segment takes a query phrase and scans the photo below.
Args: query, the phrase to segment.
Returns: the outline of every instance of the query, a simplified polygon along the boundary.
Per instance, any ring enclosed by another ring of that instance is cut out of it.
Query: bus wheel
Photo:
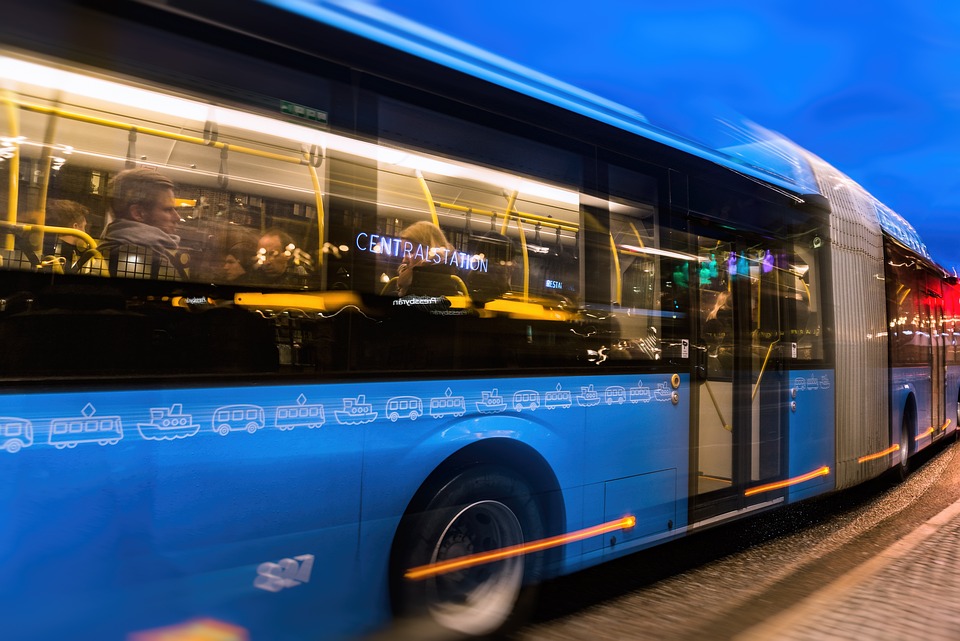
[[[540,574],[542,555],[516,556],[419,578],[409,571],[440,566],[444,561],[501,550],[543,537],[543,525],[538,506],[527,482],[509,470],[493,466],[479,466],[460,474],[441,488],[422,511],[409,514],[403,520],[393,557],[395,606],[402,619],[417,618],[416,623],[469,636],[484,636],[500,632],[521,620],[532,599],[532,592],[522,587]]]
[[[906,479],[909,474],[910,470],[909,456],[910,452],[910,441],[912,429],[912,424],[911,413],[909,410],[904,412],[900,433],[899,441],[900,451],[900,463],[898,469],[898,474],[901,480]]]

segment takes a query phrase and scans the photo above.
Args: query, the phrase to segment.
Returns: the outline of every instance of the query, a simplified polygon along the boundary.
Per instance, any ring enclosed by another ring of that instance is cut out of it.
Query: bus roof
[[[797,193],[819,193],[812,170],[803,157],[793,151],[793,145],[776,133],[745,123],[736,123],[737,136],[743,143],[734,147],[716,148],[666,130],[653,124],[639,111],[570,85],[368,3],[354,0],[325,0],[321,2],[306,0],[261,0],[266,3],[480,79],[484,80],[675,148],[745,174],[750,175]]]
[[[568,84],[398,15],[370,3],[357,0],[260,0],[265,3],[460,72],[529,96],[660,143],[799,194],[821,194],[816,178],[803,149],[781,135],[735,115],[726,114],[723,123],[726,139],[738,141],[733,145],[711,144],[661,128],[653,124],[639,111]],[[926,258],[932,260],[918,233],[904,218],[878,201],[876,211],[881,228],[900,242]]]

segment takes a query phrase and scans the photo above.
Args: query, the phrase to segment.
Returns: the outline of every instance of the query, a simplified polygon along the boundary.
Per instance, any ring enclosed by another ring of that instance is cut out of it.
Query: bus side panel
[[[795,478],[825,466],[830,467],[830,474],[809,480],[790,489],[788,495],[788,502],[796,502],[834,489],[836,480],[835,395],[834,372],[830,370],[791,371],[789,427],[789,457],[788,478]]]
[[[915,425],[911,425],[911,432],[908,436],[911,453],[917,451],[930,442],[929,438],[917,440],[920,434],[929,426],[930,414],[929,400],[931,383],[929,367],[897,367],[891,368],[891,425],[895,439],[903,423],[908,402],[915,402],[917,411]]]
[[[357,607],[356,554],[362,432],[352,425],[329,424],[317,430],[287,421],[278,428],[274,420],[280,408],[341,403],[346,389],[300,386],[0,396],[0,413],[29,419],[36,430],[33,444],[7,457],[0,469],[0,484],[18,490],[0,496],[0,540],[5,556],[0,564],[1,612],[10,638],[67,639],[78,629],[99,640],[124,639],[131,633],[179,625],[200,616],[246,628],[252,639],[301,639],[306,634],[337,634],[331,624],[354,630],[367,618]],[[225,434],[215,417],[235,416]]]
[[[960,366],[948,366],[946,376],[945,412],[944,416],[949,422],[947,433],[955,432],[960,426],[960,389]]]
[[[686,376],[678,391],[679,404],[673,405],[669,375],[509,379],[419,383],[416,389],[406,388],[404,393],[422,393],[426,405],[428,396],[445,395],[448,384],[453,397],[463,396],[468,415],[442,420],[398,421],[396,427],[386,425],[369,433],[364,479],[363,546],[361,557],[365,575],[373,576],[388,563],[389,546],[368,542],[390,541],[402,515],[398,508],[407,505],[428,475],[456,451],[479,440],[492,438],[517,440],[529,446],[544,458],[559,483],[566,514],[566,533],[632,515],[637,517],[639,527],[625,533],[627,540],[647,541],[655,530],[661,533],[680,526],[677,515],[685,514],[685,506],[676,503],[686,490],[678,485],[685,479],[687,463],[688,408]],[[597,536],[565,545],[562,572],[600,561],[604,537]],[[654,493],[610,490],[605,502],[602,487],[607,480],[644,475],[670,467],[670,483],[657,482]],[[479,412],[491,391],[503,397],[506,407],[498,412]],[[380,401],[401,388],[392,383],[375,392]],[[658,390],[659,394],[629,395],[631,387]],[[583,493],[588,478],[602,493]],[[386,585],[372,587],[371,594],[386,594]]]

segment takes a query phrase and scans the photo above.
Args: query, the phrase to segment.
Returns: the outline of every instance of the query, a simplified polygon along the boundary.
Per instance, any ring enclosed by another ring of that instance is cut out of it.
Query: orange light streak
[[[944,431],[949,427],[952,422],[952,419],[947,419],[945,423],[939,428],[943,431]]]
[[[779,489],[804,482],[820,476],[825,476],[830,473],[830,469],[827,465],[803,475],[794,478],[759,486],[746,490],[744,494],[747,497],[760,493],[772,490]]]
[[[866,455],[858,458],[858,463],[864,463],[869,461],[878,459],[893,453],[900,450],[899,444],[894,444],[888,448],[879,452],[872,454]]]
[[[405,573],[405,578],[412,580],[419,580],[492,562],[536,552],[615,531],[630,529],[636,525],[636,517],[631,515],[620,519],[570,533],[481,553],[468,555],[412,568]]]
[[[935,430],[935,427],[930,427],[922,433],[915,437],[915,441],[919,441],[933,434]]]

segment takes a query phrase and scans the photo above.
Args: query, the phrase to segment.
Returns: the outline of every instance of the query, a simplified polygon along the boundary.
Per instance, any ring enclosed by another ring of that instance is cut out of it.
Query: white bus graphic
[[[24,447],[28,447],[33,444],[33,430],[31,422],[25,419],[13,417],[0,417],[0,449],[3,449],[11,453],[15,453]]]
[[[310,428],[320,428],[325,422],[324,407],[320,404],[307,404],[305,395],[300,394],[297,399],[297,405],[279,406],[276,411],[275,420],[276,427],[283,431],[290,430],[298,426],[306,426]]]
[[[612,386],[606,388],[604,395],[605,402],[607,405],[618,404],[622,405],[626,402],[627,394],[625,389],[621,386]]]
[[[245,430],[252,434],[264,427],[265,423],[263,408],[255,405],[245,404],[237,404],[220,407],[214,412],[213,429],[220,435],[225,436],[231,432]]]
[[[89,402],[81,412],[82,416],[77,417],[54,419],[51,424],[48,442],[59,449],[74,448],[78,443],[95,442],[102,446],[117,444],[123,437],[122,425],[120,416],[95,416],[96,409]]]
[[[423,402],[419,397],[411,396],[397,396],[388,400],[386,408],[387,417],[393,422],[396,422],[399,418],[404,417],[415,420],[423,414]]]
[[[537,391],[527,389],[514,392],[512,405],[516,411],[520,412],[525,409],[534,411],[540,407],[540,395]]]

